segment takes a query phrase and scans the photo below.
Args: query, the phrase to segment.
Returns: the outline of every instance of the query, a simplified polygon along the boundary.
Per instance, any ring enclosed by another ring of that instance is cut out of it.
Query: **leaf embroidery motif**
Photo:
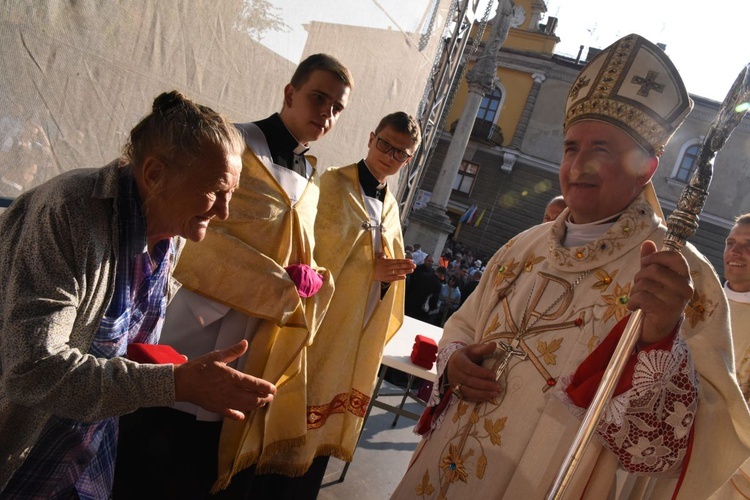
[[[546,364],[551,365],[556,365],[556,355],[554,354],[561,346],[563,339],[564,338],[560,337],[555,339],[548,345],[546,341],[538,341],[537,348],[539,352],[543,357]]]
[[[479,420],[479,416],[475,405],[475,409],[471,412],[470,417],[469,419],[472,424],[476,424]]]
[[[535,257],[535,254],[532,253],[531,255],[526,261],[524,265],[524,271],[527,272],[531,272],[534,266],[535,265],[545,260],[545,257],[541,256],[539,257]]]
[[[508,417],[503,417],[493,422],[492,419],[484,419],[484,429],[488,432],[490,439],[491,443],[496,446],[501,446],[501,432],[504,428],[507,418]]]
[[[417,486],[416,491],[417,496],[430,496],[434,491],[434,487],[430,483],[429,475],[429,471],[426,470],[422,480],[422,483]]]
[[[499,314],[495,314],[492,319],[490,324],[482,336],[486,336],[490,334],[498,329],[500,325],[499,318]]]
[[[483,479],[487,464],[487,459],[486,455],[482,454],[484,455],[480,456],[477,462],[477,466],[476,475],[479,480]]]
[[[465,414],[467,409],[468,409],[468,404],[466,404],[459,400],[456,412],[453,417],[452,421],[455,423],[459,421],[461,417]]]

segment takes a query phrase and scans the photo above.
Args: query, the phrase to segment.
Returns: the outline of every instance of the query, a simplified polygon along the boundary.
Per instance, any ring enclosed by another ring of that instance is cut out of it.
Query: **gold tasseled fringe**
[[[268,462],[257,466],[257,474],[279,474],[291,477],[299,477],[306,473],[313,461],[304,465],[275,462]],[[258,453],[249,453],[244,455],[237,460],[231,473],[226,474],[217,479],[211,490],[213,495],[228,487],[233,476],[243,470],[257,464],[258,458]],[[323,445],[317,449],[314,458],[321,456],[331,456],[346,462],[352,462],[353,454],[347,451],[343,447],[336,445]],[[282,453],[292,448],[304,445],[305,437],[272,444],[275,453],[264,452],[264,455],[272,455],[276,453]]]

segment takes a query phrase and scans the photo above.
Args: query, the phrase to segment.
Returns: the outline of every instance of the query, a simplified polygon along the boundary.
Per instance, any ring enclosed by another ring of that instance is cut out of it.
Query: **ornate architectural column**
[[[520,151],[522,144],[535,104],[540,88],[546,77],[541,72],[532,74],[533,83],[523,111],[519,121],[513,138],[510,145],[511,148]]]
[[[405,235],[406,243],[420,243],[424,250],[436,257],[440,255],[449,234],[455,230],[446,214],[446,209],[456,175],[460,167],[483,96],[492,91],[497,73],[497,56],[500,48],[506,40],[513,15],[513,2],[509,0],[500,0],[497,9],[488,41],[473,67],[467,74],[466,79],[469,89],[468,97],[452,138],[429,202],[424,208],[413,212],[410,216],[410,222]]]

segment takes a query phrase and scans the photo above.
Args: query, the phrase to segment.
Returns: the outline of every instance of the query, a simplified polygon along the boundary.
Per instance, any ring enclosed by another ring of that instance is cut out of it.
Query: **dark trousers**
[[[113,494],[114,500],[145,499],[198,499],[211,498],[210,491],[217,477],[218,442],[221,429],[221,422],[198,422],[193,415],[170,408],[142,408],[133,413],[121,417]]]
[[[278,474],[255,475],[255,466],[245,470],[234,476],[227,492],[241,490],[242,496],[232,496],[222,497],[227,499],[260,500],[315,500],[318,495],[330,456],[318,456],[304,475],[299,477],[290,477]]]
[[[144,408],[120,418],[120,428],[113,494],[113,500],[146,499],[200,499],[221,500],[258,499],[281,500],[314,500],[317,496],[323,480],[329,457],[317,457],[304,475],[294,478],[277,474],[255,475],[255,467],[245,469],[234,476],[228,488],[213,496],[209,493],[217,478],[218,458],[218,445],[222,422],[207,422],[197,421],[194,416],[171,408]]]

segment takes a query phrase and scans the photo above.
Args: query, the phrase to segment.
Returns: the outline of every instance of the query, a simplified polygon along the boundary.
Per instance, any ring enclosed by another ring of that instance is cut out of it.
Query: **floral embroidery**
[[[665,420],[673,429],[675,437],[680,438],[680,439],[686,436],[692,427],[695,415],[681,401],[676,401],[674,405],[674,412],[669,415]]]
[[[468,475],[463,464],[463,457],[460,456],[459,451],[456,445],[450,444],[449,449],[449,453],[445,456],[443,458],[440,466],[447,480],[451,483],[455,482],[459,480],[466,483]],[[468,456],[473,455],[473,450],[469,450]]]
[[[678,387],[674,387],[671,380],[676,374],[676,370],[680,367],[674,363],[674,357],[671,352],[662,350],[654,350],[639,354],[637,363],[634,369],[632,386],[635,393],[641,395],[656,390],[666,389],[675,392],[683,392]]]
[[[662,444],[663,440],[663,436],[659,436],[655,441],[651,441],[643,437],[639,437],[637,443],[626,449],[632,456],[632,463],[636,465],[643,464],[652,469],[660,470],[664,466],[656,466],[666,457],[671,454],[671,450]]]
[[[604,269],[599,268],[594,271],[594,276],[598,281],[592,285],[592,288],[604,291],[607,289],[617,275],[619,270],[615,270],[611,275],[607,273]]]
[[[605,410],[604,421],[608,423],[617,426],[623,427],[624,432],[618,434],[626,434],[629,429],[629,421],[624,417],[628,407],[629,399],[629,394],[625,393],[611,399],[609,406]],[[617,443],[621,446],[622,442]],[[625,437],[624,435],[620,437]]]
[[[500,264],[497,269],[494,284],[495,288],[499,288],[505,280],[510,280],[516,276],[515,270],[520,264],[513,259],[511,261],[505,264]]]
[[[537,349],[542,356],[546,364],[551,365],[556,365],[556,356],[554,353],[561,347],[563,339],[562,337],[555,339],[548,344],[544,341],[540,340],[537,344]]]
[[[607,306],[603,316],[603,321],[606,321],[613,316],[619,321],[627,315],[628,311],[626,306],[631,284],[629,283],[622,288],[619,284],[615,285],[614,292],[608,295],[603,295],[602,297]]]
[[[711,315],[715,306],[714,302],[706,297],[705,295],[699,295],[697,291],[695,291],[685,310],[685,315],[693,328],[700,322],[706,320],[706,314]]]
[[[484,419],[484,428],[488,433],[491,443],[496,446],[501,446],[501,431],[504,429],[507,417],[503,417],[493,422],[491,419]]]
[[[550,248],[552,256],[560,266],[566,267],[579,268],[582,263],[588,264],[600,261],[607,262],[620,251],[633,245],[632,239],[641,233],[646,227],[652,225],[649,216],[653,211],[645,200],[639,199],[632,204],[619,218],[615,225],[598,240],[593,241],[582,247],[568,248],[563,247],[553,241]],[[553,235],[558,238],[564,234],[564,227],[560,233]]]
[[[429,471],[426,470],[422,480],[422,483],[417,486],[416,493],[419,496],[430,496],[434,492],[434,488],[430,482]]]

